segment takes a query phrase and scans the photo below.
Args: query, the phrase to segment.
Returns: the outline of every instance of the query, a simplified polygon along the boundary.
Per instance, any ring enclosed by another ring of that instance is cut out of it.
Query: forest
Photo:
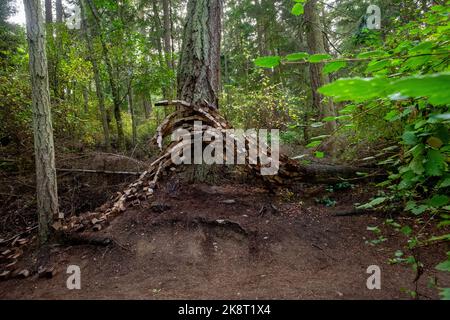
[[[450,300],[450,0],[0,0],[0,299],[243,299]]]

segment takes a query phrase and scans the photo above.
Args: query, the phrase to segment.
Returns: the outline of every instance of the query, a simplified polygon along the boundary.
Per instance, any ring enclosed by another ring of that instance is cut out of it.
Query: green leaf
[[[356,109],[356,106],[354,105],[347,105],[347,106],[343,108],[343,109],[338,112],[341,114],[349,114],[353,113]]]
[[[436,149],[440,149],[441,148],[443,144],[442,140],[436,137],[431,137],[427,139],[427,144]]]
[[[411,212],[415,215],[419,215],[423,213],[428,209],[429,209],[429,206],[425,205],[419,205],[419,206],[412,209]]]
[[[318,158],[324,158],[324,152],[316,151],[315,153],[315,157]]]
[[[388,121],[392,121],[397,118],[398,115],[400,114],[398,110],[395,109],[390,111],[385,115],[384,119]]]
[[[314,141],[310,143],[305,147],[310,148],[311,148],[319,146],[322,142],[320,141]]]
[[[337,117],[333,116],[329,116],[324,118],[323,117],[322,121],[327,122],[335,121]]]
[[[416,57],[412,57],[408,59],[402,67],[401,70],[406,70],[410,69],[411,70],[415,70],[419,69],[424,65],[428,63],[429,60],[430,62],[431,57],[429,56],[420,56]]]
[[[386,201],[388,199],[385,197],[380,197],[376,198],[371,201],[370,202],[357,207],[357,209],[369,209],[373,208],[378,205]]]
[[[429,41],[424,41],[426,42],[422,42],[413,48],[409,50],[409,53],[427,53],[435,46],[435,42]]]
[[[406,235],[407,235],[407,236],[411,234],[413,230],[412,231],[411,227],[407,226],[403,226],[400,230],[400,232],[401,232]]]
[[[375,227],[369,226],[368,225],[366,229],[369,231],[371,231],[378,234],[379,233],[382,231],[378,228],[380,227],[374,226]]]
[[[291,12],[292,14],[298,16],[303,14],[304,12],[304,7],[302,3],[296,3],[292,9]]]
[[[412,161],[410,162],[409,166],[413,172],[419,175],[423,174],[425,171],[425,169],[423,165],[424,161],[424,159],[422,155],[417,155],[419,156],[414,157]]]
[[[427,202],[429,205],[437,208],[442,207],[448,204],[449,202],[449,197],[445,195],[434,195],[432,198],[427,201]]]
[[[450,120],[450,113],[442,113],[444,114],[439,114],[431,115],[428,121],[430,123],[436,123],[442,121],[446,121]]]
[[[402,136],[403,142],[407,145],[415,145],[417,144],[417,140],[415,132],[411,131],[405,131]]]
[[[380,78],[343,78],[322,87],[317,91],[324,95],[334,97],[334,100],[339,101],[349,101],[364,102],[381,96],[385,96],[385,92],[387,88],[387,80]]]
[[[440,151],[432,149],[429,149],[427,155],[427,160],[426,158],[425,168],[427,175],[432,176],[439,176],[442,174],[445,167],[445,157]]]
[[[331,58],[331,55],[327,54],[314,54],[309,57],[309,62],[314,63],[319,63],[323,61]]]
[[[450,186],[450,176],[445,177],[441,182],[440,181],[439,188],[445,188],[449,186]]]
[[[438,264],[435,268],[440,271],[450,271],[450,259],[447,259],[447,260]]]
[[[430,103],[436,105],[445,105],[450,104],[450,73],[438,73],[434,74],[421,76],[416,76],[405,78],[395,81],[391,84],[393,92],[394,90],[405,96],[414,97],[414,98],[427,97]]]
[[[309,56],[309,54],[305,52],[299,52],[297,53],[293,53],[286,56],[285,59],[288,61],[293,61],[306,60]]]
[[[385,68],[386,67],[390,64],[389,60],[382,60],[380,61],[373,61],[369,63],[367,68],[366,71],[366,72],[370,73],[371,72],[375,72]]]
[[[348,64],[344,61],[336,61],[328,63],[324,66],[323,71],[324,74],[328,74],[334,72],[335,72],[345,67]]]
[[[450,288],[441,288],[439,294],[441,296],[442,300],[450,300]]]
[[[319,89],[319,92],[327,96],[332,96],[337,101],[342,101],[349,100],[358,102],[362,102],[370,100],[374,98],[385,98],[389,96],[395,99],[416,98],[427,98],[429,103],[436,105],[450,105],[450,73],[437,73],[428,75],[407,77],[396,80],[390,81],[384,78],[354,78],[340,79]]]
[[[384,51],[378,50],[376,51],[371,51],[358,54],[357,58],[362,59],[378,57],[386,56],[388,54]]]
[[[281,58],[278,56],[268,56],[264,57],[260,57],[254,60],[254,64],[259,67],[267,68],[271,68],[275,67],[279,65],[281,61]]]

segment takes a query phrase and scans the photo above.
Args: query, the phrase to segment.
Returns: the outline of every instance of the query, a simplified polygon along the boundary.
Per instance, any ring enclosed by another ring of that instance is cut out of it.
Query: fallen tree
[[[159,155],[144,172],[140,174],[139,178],[128,186],[123,192],[118,193],[116,197],[107,205],[102,206],[98,212],[78,217],[72,217],[64,221],[57,229],[70,230],[86,230],[86,225],[98,230],[98,225],[106,221],[112,216],[125,211],[127,207],[139,205],[143,201],[152,197],[162,174],[175,174],[176,165],[172,161],[172,153],[181,152],[186,146],[185,140],[177,141],[171,141],[164,147],[165,138],[169,136],[178,129],[184,129],[190,135],[194,136],[194,121],[202,121],[202,130],[215,129],[225,134],[226,130],[233,128],[216,109],[205,102],[201,105],[194,105],[185,101],[175,100],[173,101],[162,101],[155,104],[159,106],[177,106],[176,111],[168,116],[157,129],[151,143],[157,144],[161,151]],[[282,186],[289,187],[296,183],[332,183],[349,179],[361,179],[381,174],[369,168],[346,166],[320,165],[304,165],[283,154],[279,154],[279,162],[278,175],[260,175],[261,166],[261,160],[254,164],[250,163],[248,145],[256,142],[252,136],[245,136],[247,142],[244,148],[239,148],[234,143],[235,154],[243,154],[247,160],[244,169],[260,178],[268,186]],[[265,145],[265,156],[271,157],[271,149]],[[357,173],[363,174],[358,177]]]

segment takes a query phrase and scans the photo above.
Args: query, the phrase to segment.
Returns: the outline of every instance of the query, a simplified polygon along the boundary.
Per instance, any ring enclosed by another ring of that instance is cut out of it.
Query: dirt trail
[[[114,245],[108,247],[80,246],[53,248],[53,258],[58,264],[58,273],[51,279],[38,279],[36,275],[27,279],[0,282],[0,298],[65,299],[93,298],[98,299],[112,298],[159,299],[175,298],[200,299],[212,298],[235,299],[320,299],[393,299],[410,297],[399,288],[415,290],[414,275],[410,267],[386,263],[404,239],[394,231],[384,230],[392,234],[382,247],[366,245],[365,241],[373,236],[365,227],[381,224],[385,217],[369,216],[335,217],[333,213],[370,197],[370,192],[363,187],[334,193],[339,205],[331,209],[315,203],[312,188],[288,201],[282,201],[271,196],[265,191],[254,186],[228,185],[217,187],[204,185],[180,186],[168,184],[164,192],[159,192],[154,204],[126,211],[108,226],[98,234],[114,237]],[[442,258],[440,251],[430,249],[422,259],[425,264],[425,272],[418,282],[419,298],[437,298],[436,290],[427,288],[428,277],[435,276],[443,283],[449,283],[448,275],[434,272],[432,266]],[[70,291],[66,288],[66,267],[73,264],[81,266],[82,289]],[[380,265],[382,272],[382,290],[368,290],[366,286],[366,268],[371,265]],[[324,190],[314,190],[320,194]]]

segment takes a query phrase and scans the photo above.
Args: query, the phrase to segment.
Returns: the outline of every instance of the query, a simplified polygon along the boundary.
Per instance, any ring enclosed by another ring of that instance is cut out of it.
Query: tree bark
[[[52,0],[45,0],[45,22],[46,24],[50,24],[53,23],[52,3]]]
[[[171,24],[170,5],[169,0],[163,0],[163,12],[164,34],[164,44],[165,58],[168,68],[173,70],[172,48],[171,41]]]
[[[83,100],[84,112],[85,113],[87,114],[89,111],[89,91],[87,86],[83,86],[82,89]]]
[[[305,15],[304,13],[307,37],[307,42],[310,54],[321,54],[326,53],[322,30],[322,25],[319,14],[317,4],[317,0],[308,0],[305,6]],[[324,97],[318,93],[318,89],[329,82],[329,78],[322,73],[323,64],[320,63],[316,64],[310,64],[310,77],[312,93],[312,105],[319,113],[321,117],[336,116],[334,106],[331,100],[326,101],[322,101]],[[336,126],[336,121],[330,121],[326,123],[328,133],[334,132]]]
[[[135,146],[137,142],[137,122],[134,107],[133,94],[133,90],[131,81],[130,81],[128,93],[128,104],[131,117],[132,127],[132,142],[133,146]]]
[[[143,107],[146,120],[147,119],[149,119],[152,112],[152,107],[151,96],[150,94],[150,99],[145,96],[144,94],[143,99]]]
[[[88,58],[91,64],[93,69],[94,79],[96,89],[96,93],[98,102],[98,106],[100,113],[102,123],[104,138],[104,142],[106,151],[110,152],[111,148],[110,135],[109,130],[108,117],[105,108],[105,101],[102,82],[100,77],[100,73],[98,64],[97,59],[94,55],[94,51],[92,41],[93,35],[91,31],[91,26],[88,20],[85,7],[84,0],[80,1],[81,6],[82,24],[83,31],[87,45],[88,51]]]
[[[62,0],[56,0],[56,21],[57,23],[61,23],[63,22],[64,12],[62,2]]]
[[[155,26],[154,30],[156,35],[155,39],[156,39],[155,43],[158,51],[159,61],[162,68],[164,61],[162,50],[162,41],[161,43],[162,35],[162,29],[158,6],[158,0],[153,0],[152,4],[153,10],[154,26]]]
[[[186,22],[184,30],[182,50],[181,49],[178,77],[178,98],[196,105],[206,102],[218,109],[218,98],[220,78],[220,52],[221,30],[222,0],[190,0],[188,4]]]
[[[37,205],[39,224],[39,239],[41,244],[47,242],[50,231],[50,226],[58,213],[58,198],[54,151],[53,130],[51,117],[49,85],[47,64],[45,31],[40,0],[24,0],[25,9],[27,24],[27,35],[29,47],[29,63],[32,89],[32,101],[35,156],[36,172],[37,196]]]

